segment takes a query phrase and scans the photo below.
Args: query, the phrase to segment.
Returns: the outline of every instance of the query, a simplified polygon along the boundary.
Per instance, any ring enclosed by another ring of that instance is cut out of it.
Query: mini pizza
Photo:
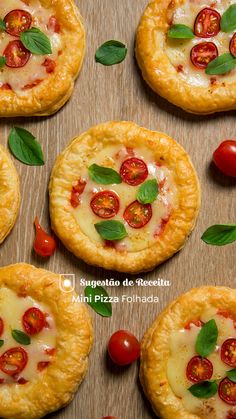
[[[136,56],[144,78],[153,90],[173,104],[182,108],[186,111],[198,114],[207,114],[236,108],[236,6],[233,1],[227,0],[206,1],[202,0],[152,0],[146,9],[141,19],[137,33]]]
[[[49,115],[59,110],[71,96],[76,78],[81,68],[85,49],[85,34],[79,11],[73,0],[15,0],[1,1],[0,22],[0,116],[9,117],[16,116]]]
[[[85,306],[77,301],[77,295],[63,286],[63,277],[27,264],[18,264],[0,268],[0,408],[0,417],[14,419],[37,419],[66,405],[71,401],[86,373],[88,365],[88,355],[91,347],[93,335],[90,317]]]
[[[49,188],[50,196],[50,208],[52,228],[68,249],[88,263],[108,269],[132,273],[150,270],[171,256],[182,247],[195,224],[200,202],[199,183],[195,171],[188,155],[179,144],[165,134],[150,131],[131,122],[109,122],[93,128],[73,140],[58,158],[53,169]]]
[[[10,157],[8,153],[3,146],[0,145],[0,243],[4,242],[3,241],[10,232],[14,225],[18,214],[20,203],[20,193],[19,178],[15,168]]]
[[[176,299],[159,315],[145,335],[142,344],[140,378],[144,391],[151,403],[153,408],[157,415],[164,419],[234,419],[236,415],[236,290],[220,287],[201,287],[190,291]]]

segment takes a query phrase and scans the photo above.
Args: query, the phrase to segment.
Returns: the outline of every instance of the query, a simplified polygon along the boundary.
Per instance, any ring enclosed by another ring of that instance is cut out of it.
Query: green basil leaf
[[[230,32],[236,29],[236,4],[233,4],[225,11],[221,18],[221,30],[224,32]]]
[[[195,347],[196,351],[201,357],[205,357],[207,356],[214,351],[216,346],[218,335],[218,329],[214,318],[203,325],[199,333],[198,334]]]
[[[186,39],[191,39],[195,36],[191,28],[183,24],[176,24],[172,26],[171,26],[168,31],[168,36],[169,38]]]
[[[207,399],[213,396],[217,393],[218,389],[218,387],[216,381],[202,381],[202,382],[195,384],[188,388],[192,395],[198,398],[202,398]]]
[[[88,297],[89,301],[87,303],[95,312],[104,317],[111,317],[112,315],[112,307],[111,303],[107,300],[108,301],[104,301],[104,296],[106,300],[110,298],[109,297],[105,289],[99,286],[94,288],[90,287],[92,286],[87,286],[85,289],[85,296]]]
[[[226,373],[228,378],[232,381],[235,382],[236,382],[236,369],[233,369],[231,370]]]
[[[141,185],[138,190],[137,195],[137,199],[140,203],[145,204],[146,204],[154,202],[157,197],[158,193],[158,185],[156,179],[150,179],[152,180],[148,180]]]
[[[111,241],[116,240],[120,240],[126,237],[127,233],[125,228],[122,222],[114,220],[107,220],[94,224],[95,228],[99,235],[105,240],[109,240]]]
[[[16,330],[12,330],[12,336],[15,341],[23,345],[29,345],[31,342],[31,340],[29,336],[23,332],[15,329]]]
[[[0,18],[0,30],[4,30],[2,31],[6,30],[6,25],[5,21]]]
[[[0,340],[0,347],[2,347],[4,343],[4,340]]]
[[[89,175],[92,180],[97,183],[104,184],[102,185],[116,184],[120,184],[122,181],[121,176],[114,170],[113,169],[97,165],[98,164],[92,164],[88,169]]]
[[[97,50],[95,56],[96,62],[98,62],[106,66],[110,66],[112,65],[121,63],[126,57],[127,53],[127,47],[122,43],[118,41],[114,40],[109,40],[100,46]]]
[[[229,53],[225,53],[219,56],[209,63],[205,71],[207,75],[217,75],[224,74],[232,70],[236,67],[236,58],[235,58]]]
[[[203,234],[201,238],[205,243],[213,245],[220,246],[226,245],[236,241],[236,224],[225,224],[219,225],[221,224],[217,225],[214,225],[208,228]]]
[[[39,166],[44,165],[44,157],[42,151],[41,146],[32,134],[26,130],[18,127],[15,127],[11,130],[8,141],[9,147],[13,155],[19,160],[24,163],[28,165],[32,165]]]
[[[25,31],[20,34],[20,39],[24,46],[32,53],[38,55],[43,55],[52,54],[52,50],[49,38],[42,32],[37,28],[33,27]]]
[[[6,58],[4,56],[0,56],[0,67],[1,69],[4,65],[5,67],[6,62]]]

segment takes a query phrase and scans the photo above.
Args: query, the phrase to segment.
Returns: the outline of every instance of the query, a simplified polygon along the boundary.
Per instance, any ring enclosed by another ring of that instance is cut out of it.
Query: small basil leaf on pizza
[[[186,39],[190,39],[194,38],[194,34],[191,28],[183,24],[175,24],[170,27],[168,31],[168,36],[169,38]]]
[[[23,345],[28,345],[32,342],[31,341],[30,337],[23,332],[19,330],[14,329],[11,334],[12,334],[13,339],[17,342]]]
[[[217,341],[218,335],[218,329],[214,318],[203,325],[199,333],[198,334],[195,347],[196,351],[200,356],[204,358],[205,357],[212,353],[215,349]]]
[[[141,185],[138,190],[137,195],[137,199],[140,203],[145,204],[151,203],[150,204],[156,200],[158,193],[158,185],[156,179],[150,179],[152,180],[148,180]]]
[[[220,246],[226,245],[236,241],[236,224],[221,224],[219,225],[214,225],[208,228],[203,234],[201,238],[205,243],[213,245]]]
[[[121,176],[114,170],[110,168],[102,166],[100,166],[96,164],[92,164],[88,169],[89,175],[90,177],[94,182],[106,185],[113,184],[120,184],[122,181]]]
[[[6,23],[4,22],[5,21],[0,18],[0,30],[6,30]]]
[[[6,58],[2,56],[0,56],[0,68],[2,68],[6,63]]]
[[[206,74],[211,75],[217,75],[224,74],[232,70],[236,67],[236,58],[235,58],[229,53],[224,53],[210,62],[205,70]]]
[[[192,395],[198,398],[202,398],[207,399],[213,396],[217,393],[218,389],[218,387],[216,381],[205,381],[195,384],[188,388]]]
[[[4,343],[4,340],[0,340],[0,347],[2,347]]]
[[[127,236],[127,232],[123,223],[119,221],[113,220],[107,220],[94,224],[95,228],[99,235],[105,240],[113,241],[114,240],[120,240],[126,237]]]
[[[112,65],[121,63],[126,57],[127,53],[127,48],[124,44],[119,41],[113,40],[109,40],[100,46],[97,50],[95,56],[96,62],[97,62],[106,66],[110,66]]]
[[[38,166],[44,165],[44,158],[41,146],[33,135],[25,129],[17,127],[15,127],[11,130],[8,141],[9,147],[13,155],[19,160],[27,165]]]
[[[95,312],[104,317],[111,317],[112,315],[112,306],[110,302],[109,303],[109,298],[108,294],[104,288],[99,286],[98,286],[94,288],[90,286],[87,286],[84,291],[85,295],[88,299],[87,303]]]
[[[236,4],[233,4],[226,10],[222,16],[221,21],[221,30],[224,32],[230,32],[236,29]]]
[[[40,30],[37,28],[33,27],[25,31],[20,34],[20,39],[24,46],[32,53],[38,55],[43,55],[52,54],[52,50],[49,38]]]
[[[227,376],[231,381],[236,382],[236,369],[231,369],[233,370],[228,371],[226,375],[227,375]]]

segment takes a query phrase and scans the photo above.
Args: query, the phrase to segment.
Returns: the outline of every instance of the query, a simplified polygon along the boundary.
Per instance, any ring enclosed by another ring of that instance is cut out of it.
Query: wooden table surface
[[[159,296],[159,303],[126,303],[113,305],[113,316],[109,319],[102,318],[91,311],[94,320],[95,336],[95,343],[91,354],[89,371],[74,400],[68,407],[49,417],[68,419],[99,419],[107,415],[114,415],[118,419],[146,419],[155,417],[143,395],[138,380],[138,363],[124,369],[115,368],[109,361],[106,355],[106,347],[109,336],[118,329],[123,328],[129,329],[140,338],[162,308],[175,297],[193,287],[205,284],[235,286],[236,279],[235,244],[218,248],[205,245],[200,238],[203,231],[209,226],[216,223],[232,223],[236,221],[236,204],[235,183],[219,174],[211,164],[211,154],[221,140],[236,137],[235,112],[204,117],[191,116],[174,107],[153,93],[142,80],[134,58],[134,44],[135,32],[141,15],[146,4],[146,0],[80,0],[79,6],[85,21],[87,33],[87,52],[83,68],[71,100],[58,114],[48,118],[16,119],[1,119],[0,124],[0,143],[6,145],[9,132],[13,125],[24,127],[36,135],[42,145],[46,160],[45,167],[29,167],[15,161],[16,166],[20,174],[22,198],[20,215],[13,231],[1,247],[0,254],[0,264],[5,265],[18,262],[27,262],[60,273],[75,273],[79,285],[79,278],[94,279],[114,278],[122,281],[127,276],[113,272],[108,272],[91,267],[77,259],[60,244],[56,253],[49,260],[43,261],[32,253],[32,245],[34,237],[33,219],[37,213],[45,229],[49,227],[50,223],[48,213],[48,181],[55,158],[64,148],[69,140],[93,125],[110,120],[132,120],[139,124],[151,129],[165,132],[177,140],[189,153],[198,172],[202,189],[202,205],[197,225],[184,249],[174,257],[152,272],[139,277],[147,279],[163,278],[172,282],[170,287],[155,288],[147,287],[123,288],[123,286],[107,289],[111,295]],[[125,42],[128,46],[128,54],[126,60],[118,66],[106,67],[95,63],[94,54],[97,47],[107,39],[116,39]]]

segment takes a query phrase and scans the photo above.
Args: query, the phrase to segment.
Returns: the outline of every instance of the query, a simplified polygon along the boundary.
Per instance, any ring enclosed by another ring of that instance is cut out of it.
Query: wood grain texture
[[[61,273],[75,273],[78,285],[79,278],[94,279],[113,278],[123,280],[126,276],[89,267],[72,255],[60,244],[58,250],[50,260],[43,261],[32,253],[32,244],[34,237],[33,219],[37,213],[44,227],[49,228],[47,187],[51,169],[58,153],[63,150],[69,140],[89,127],[104,121],[116,119],[131,120],[148,128],[165,132],[177,140],[190,154],[198,172],[202,188],[202,206],[198,223],[185,248],[174,257],[151,273],[142,276],[146,279],[166,278],[173,283],[170,288],[125,288],[121,285],[118,289],[109,289],[110,295],[158,295],[160,299],[159,304],[138,303],[113,305],[114,313],[112,319],[104,319],[92,313],[96,335],[95,343],[90,359],[90,367],[88,375],[71,405],[50,417],[64,419],[99,419],[107,415],[113,415],[120,419],[146,419],[155,418],[138,384],[138,363],[126,369],[120,369],[111,365],[106,356],[106,347],[109,336],[117,329],[122,328],[130,329],[140,338],[158,313],[167,303],[181,293],[193,287],[205,284],[214,284],[236,287],[235,244],[220,248],[207,246],[200,239],[202,233],[210,224],[236,221],[236,199],[235,189],[236,183],[218,174],[210,164],[212,152],[221,140],[227,138],[235,138],[235,112],[207,117],[197,117],[185,114],[153,93],[142,80],[134,58],[133,52],[135,32],[140,17],[146,5],[146,0],[81,0],[78,5],[85,20],[87,32],[87,53],[82,72],[76,84],[74,95],[68,104],[55,116],[48,118],[16,119],[0,120],[0,143],[6,145],[9,132],[12,125],[24,127],[36,135],[42,144],[47,164],[41,168],[29,167],[15,162],[21,178],[22,203],[19,219],[12,233],[0,248],[0,264],[5,265],[18,262],[26,262]],[[118,66],[104,67],[95,63],[94,56],[97,46],[109,39],[117,39],[126,43],[129,49],[126,61]]]

